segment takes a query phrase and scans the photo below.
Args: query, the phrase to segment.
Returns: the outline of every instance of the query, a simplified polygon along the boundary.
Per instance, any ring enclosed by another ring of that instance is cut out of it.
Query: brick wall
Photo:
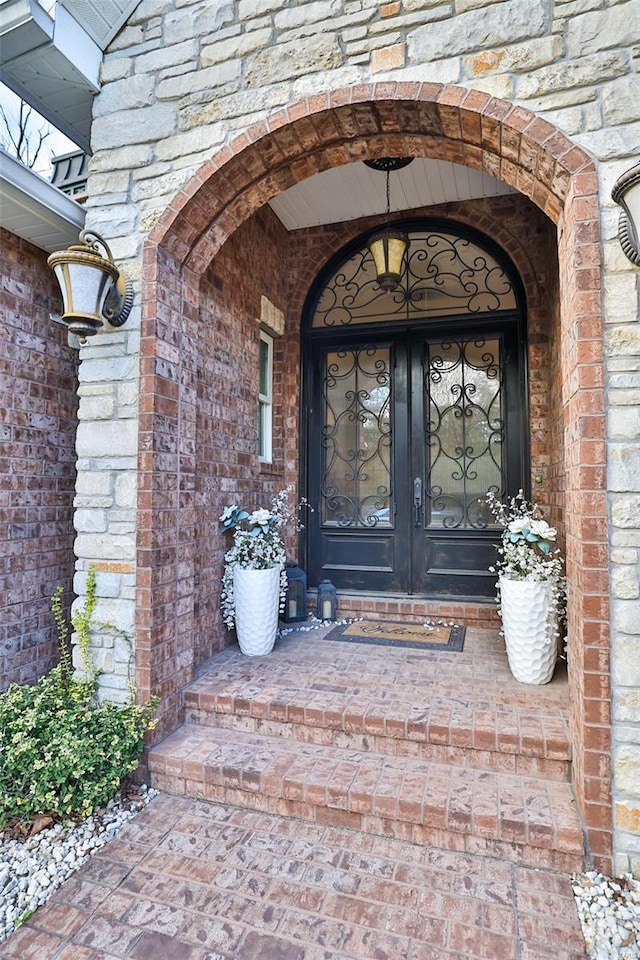
[[[49,320],[49,312],[59,310],[59,294],[55,280],[45,261],[48,254],[4,230],[0,230],[3,267],[0,279],[0,433],[1,439],[0,470],[0,690],[10,683],[32,681],[48,670],[57,661],[57,640],[49,603],[56,586],[61,583],[70,604],[73,573],[73,496],[75,477],[75,456],[77,353],[66,345],[66,331]]]
[[[159,693],[163,698],[160,735],[177,725],[179,691],[192,677],[196,665],[229,642],[220,611],[220,582],[224,553],[231,542],[221,534],[218,519],[224,507],[235,501],[251,509],[268,504],[269,497],[284,486],[287,478],[285,441],[284,364],[285,337],[274,340],[274,459],[272,465],[258,463],[258,355],[262,295],[284,312],[285,305],[287,233],[270,209],[264,209],[236,231],[199,279],[164,257],[160,274],[166,302],[142,343],[141,421],[140,532],[137,562],[139,581],[147,585],[138,606],[136,660],[138,682],[142,693]],[[157,350],[164,357],[160,365],[153,360]]]

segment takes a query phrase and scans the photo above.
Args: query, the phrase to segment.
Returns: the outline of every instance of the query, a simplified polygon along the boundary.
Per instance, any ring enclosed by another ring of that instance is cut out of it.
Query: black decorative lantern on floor
[[[283,620],[287,623],[305,621],[307,617],[307,575],[300,567],[293,563],[288,563],[286,567],[287,587]]]
[[[337,610],[337,592],[335,587],[330,581],[325,579],[321,583],[318,588],[317,599],[317,617],[324,621],[335,621]]]

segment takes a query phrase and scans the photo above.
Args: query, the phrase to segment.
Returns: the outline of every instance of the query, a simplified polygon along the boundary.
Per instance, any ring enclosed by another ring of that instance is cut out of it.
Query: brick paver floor
[[[550,870],[526,868],[491,858],[441,850],[339,828],[162,794],[152,802],[0,947],[2,960],[414,960],[583,960],[585,954],[568,877]]]

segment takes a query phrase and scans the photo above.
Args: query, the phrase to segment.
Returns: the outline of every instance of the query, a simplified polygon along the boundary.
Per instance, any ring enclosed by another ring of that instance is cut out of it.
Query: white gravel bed
[[[0,943],[4,941],[14,929],[27,919],[37,908],[97,850],[113,838],[119,828],[148,804],[158,791],[143,785],[123,799],[119,795],[82,822],[58,823],[26,839],[0,839]]]
[[[620,878],[612,879],[596,872],[573,875],[572,882],[575,899],[589,958],[593,960],[640,960],[640,880],[634,880],[630,874]]]

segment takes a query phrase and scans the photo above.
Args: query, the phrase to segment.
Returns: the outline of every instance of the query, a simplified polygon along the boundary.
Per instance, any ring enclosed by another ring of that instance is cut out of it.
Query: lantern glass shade
[[[369,242],[368,246],[374,261],[378,283],[384,290],[391,291],[397,287],[401,279],[404,256],[409,244],[406,233],[387,229],[373,236]]]
[[[335,586],[328,580],[323,580],[318,588],[317,601],[317,617],[324,621],[332,621],[336,620],[337,608],[337,594]]]
[[[63,319],[68,323],[79,316],[98,326],[102,326],[101,318],[105,302],[113,284],[112,272],[93,265],[80,262],[68,261],[57,263],[54,267],[54,272],[61,289],[63,300]]]
[[[305,572],[299,567],[295,565],[288,565],[286,569],[287,583],[287,590],[285,600],[285,606],[283,618],[285,622],[298,622],[307,620],[307,577]]]

